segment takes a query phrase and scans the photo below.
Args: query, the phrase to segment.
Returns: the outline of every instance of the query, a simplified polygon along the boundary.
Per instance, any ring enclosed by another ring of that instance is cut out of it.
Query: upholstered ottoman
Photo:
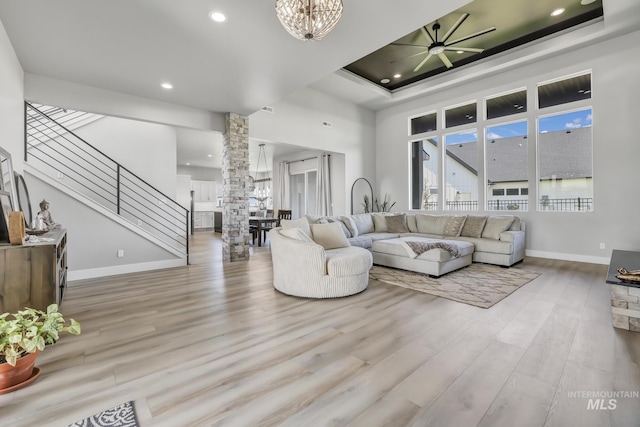
[[[375,241],[372,245],[373,264],[375,264],[428,274],[436,277],[471,264],[474,247],[472,243],[461,241],[408,236],[392,239]]]

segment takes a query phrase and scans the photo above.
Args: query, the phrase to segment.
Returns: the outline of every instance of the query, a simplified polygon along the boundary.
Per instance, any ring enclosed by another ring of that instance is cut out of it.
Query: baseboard
[[[177,259],[173,260],[169,260],[149,262],[144,263],[130,264],[81,270],[68,270],[67,277],[68,282],[87,279],[123,274],[170,268],[178,267],[186,265],[186,259]],[[73,287],[73,283],[69,283],[69,287]]]
[[[560,253],[543,251],[530,250],[526,250],[524,255],[528,256],[541,258],[554,259],[569,261],[582,262],[587,263],[608,265],[610,262],[610,257],[604,257],[590,256],[575,254]]]

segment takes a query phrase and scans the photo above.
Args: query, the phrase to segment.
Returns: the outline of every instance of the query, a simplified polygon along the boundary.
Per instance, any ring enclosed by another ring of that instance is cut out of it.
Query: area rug
[[[457,301],[483,308],[489,308],[509,295],[523,285],[538,277],[539,273],[513,268],[502,268],[498,266],[474,263],[469,266],[444,275],[437,278],[432,278],[425,274],[374,265],[370,271],[370,278],[391,284]]]
[[[130,401],[104,411],[70,425],[67,427],[138,427],[137,419],[133,402]]]

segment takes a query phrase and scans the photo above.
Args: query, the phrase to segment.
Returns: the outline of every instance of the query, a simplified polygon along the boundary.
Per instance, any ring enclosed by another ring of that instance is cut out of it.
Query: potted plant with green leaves
[[[4,313],[0,315],[0,394],[12,391],[33,381],[39,372],[34,369],[35,360],[39,352],[44,350],[45,346],[57,343],[60,332],[67,332],[75,335],[80,334],[81,330],[80,324],[72,318],[67,325],[63,315],[59,312],[57,304],[52,304],[47,307],[46,312],[28,307],[15,313]]]

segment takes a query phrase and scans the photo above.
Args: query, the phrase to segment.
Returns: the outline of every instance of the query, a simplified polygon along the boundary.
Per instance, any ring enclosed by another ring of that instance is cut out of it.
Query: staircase
[[[74,129],[103,117],[98,115],[25,102],[25,169],[46,182],[56,181],[62,191],[101,212],[108,212],[115,216],[117,221],[172,253],[187,260],[189,256],[188,210],[74,133]]]

